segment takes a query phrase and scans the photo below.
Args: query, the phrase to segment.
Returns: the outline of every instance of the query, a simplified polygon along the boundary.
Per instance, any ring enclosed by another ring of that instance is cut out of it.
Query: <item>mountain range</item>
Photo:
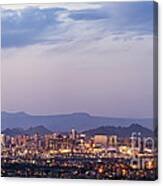
[[[92,136],[100,134],[101,135],[116,135],[119,137],[130,137],[132,133],[132,132],[136,132],[136,134],[141,133],[141,136],[146,137],[152,137],[154,134],[152,130],[145,128],[137,124],[131,124],[130,126],[126,127],[118,127],[108,126],[100,127],[93,129],[88,130],[86,131],[81,131],[88,136]],[[21,128],[16,128],[10,129],[8,128],[2,131],[5,135],[13,136],[18,135],[25,135],[23,134],[29,135],[33,135],[37,133],[41,135],[49,134],[53,132],[49,130],[48,129],[41,125],[36,127],[31,127],[25,130]]]
[[[41,125],[40,126],[32,127],[31,127],[27,129],[18,128],[14,128],[10,129],[11,128],[7,128],[1,132],[3,133],[3,134],[11,136],[22,135],[33,135],[37,133],[41,135],[49,134],[53,132],[49,130],[48,129]]]
[[[135,134],[141,133],[140,137],[141,136],[146,137],[150,137],[154,136],[154,132],[151,130],[141,126],[137,124],[131,124],[130,126],[126,127],[119,127],[109,126],[99,127],[95,129],[91,129],[83,132],[87,135],[90,136],[99,135],[97,134],[104,135],[116,135],[120,137],[130,137],[133,132],[137,133]]]
[[[1,112],[1,126],[2,130],[3,130],[7,128],[13,129],[11,128],[22,128],[26,130],[27,129],[31,127],[41,126],[40,125],[44,126],[49,130],[59,132],[67,132],[71,130],[73,128],[77,130],[78,131],[85,131],[90,129],[97,128],[102,126],[127,127],[131,125],[133,123],[137,123],[143,127],[150,129],[153,129],[153,119],[148,118],[146,119],[142,119],[122,118],[105,117],[99,116],[93,116],[87,113],[76,113],[60,115],[33,115],[22,112],[13,113],[5,112]]]

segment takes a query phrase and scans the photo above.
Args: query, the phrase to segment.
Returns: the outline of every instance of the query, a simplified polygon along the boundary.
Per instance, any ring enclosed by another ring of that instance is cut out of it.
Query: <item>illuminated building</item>
[[[117,146],[117,136],[113,135],[111,136],[109,136],[109,145],[112,146]]]
[[[108,141],[108,137],[105,135],[95,135],[94,138],[94,143],[97,144],[101,144],[102,145],[107,146]]]
[[[3,134],[1,134],[0,139],[1,145],[4,146],[5,146],[6,140],[6,136]]]
[[[76,138],[77,133],[75,129],[72,129],[71,132],[71,136],[74,141]]]

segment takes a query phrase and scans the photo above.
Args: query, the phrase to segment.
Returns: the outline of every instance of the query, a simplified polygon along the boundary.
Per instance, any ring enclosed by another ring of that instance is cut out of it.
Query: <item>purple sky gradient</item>
[[[102,30],[107,28],[105,22],[97,20],[72,20],[63,12],[58,19],[64,19],[63,24],[58,27],[58,30],[54,31],[54,37],[56,32],[63,40],[49,44],[36,43],[20,47],[8,47],[2,49],[2,110],[14,112],[21,111],[34,114],[59,114],[77,112],[87,112],[93,115],[98,115],[114,117],[144,118],[153,116],[153,35],[148,33],[140,36],[134,31],[125,31],[122,35],[119,32],[115,37],[112,31],[103,32]],[[48,38],[53,41],[53,34],[51,35],[52,30],[50,26],[47,32],[41,35],[42,38]]]

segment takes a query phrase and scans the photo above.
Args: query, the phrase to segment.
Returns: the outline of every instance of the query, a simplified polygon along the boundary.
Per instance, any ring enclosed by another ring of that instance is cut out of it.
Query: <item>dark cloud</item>
[[[131,32],[135,32],[138,37],[144,35],[153,33],[153,12],[154,2],[116,2],[114,3],[101,3],[101,7],[94,9],[72,10],[71,11],[64,8],[48,8],[44,9],[36,8],[28,8],[17,11],[6,9],[2,11],[2,18],[1,27],[2,33],[1,42],[2,48],[15,47],[22,47],[28,45],[40,43],[54,43],[58,41],[57,36],[60,40],[60,32],[57,32],[57,35],[54,39],[53,35],[59,26],[68,18],[73,20],[75,25],[76,22],[83,21],[88,22],[92,21],[96,21],[101,22],[103,33],[99,33],[100,35],[105,33],[117,33],[115,40],[120,37],[124,37],[122,33]],[[62,14],[66,13],[66,16],[61,19],[58,19],[58,15],[62,15]],[[67,27],[63,28],[62,26],[62,35],[67,32]],[[69,40],[67,35],[62,39]],[[52,39],[49,42],[49,36]]]
[[[1,27],[2,33],[2,37],[1,44],[3,48],[10,47],[20,47],[41,42],[42,42],[42,40],[39,36],[43,33],[52,25],[55,30],[55,27],[61,22],[56,19],[56,17],[58,12],[61,12],[65,10],[65,9],[60,8],[46,9],[32,8],[28,8],[23,10],[18,11],[8,10],[3,10],[2,14],[3,14]]]

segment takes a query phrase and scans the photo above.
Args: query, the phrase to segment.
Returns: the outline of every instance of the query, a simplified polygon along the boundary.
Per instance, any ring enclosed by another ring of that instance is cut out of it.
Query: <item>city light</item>
[[[1,153],[2,171],[2,176],[11,176],[9,175],[26,177],[30,176],[35,177],[75,178],[120,179],[155,179],[156,175],[157,161],[157,154],[155,149],[141,151],[136,145],[133,150],[130,139],[121,139],[117,136],[96,135],[92,136],[78,133],[74,129],[69,133],[65,134],[59,133],[55,133],[43,135],[38,134],[30,135],[18,135],[12,136],[1,134],[1,144],[2,148]],[[136,157],[139,157],[139,159],[131,164],[131,160]]]

